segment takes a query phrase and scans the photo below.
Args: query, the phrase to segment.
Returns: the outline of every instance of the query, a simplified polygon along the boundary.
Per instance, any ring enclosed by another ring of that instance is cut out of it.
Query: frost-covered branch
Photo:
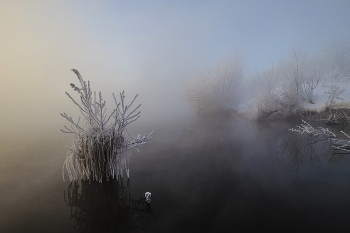
[[[336,140],[334,143],[334,145],[332,147],[336,149],[344,151],[350,153],[350,141],[348,140]],[[348,138],[350,139],[350,136],[344,132],[343,131],[339,131]]]
[[[350,153],[350,142],[349,140],[345,140],[337,139],[335,134],[327,128],[319,127],[318,128],[318,129],[313,128],[312,126],[303,120],[302,119],[303,124],[297,125],[296,124],[296,129],[293,128],[289,130],[296,133],[303,134],[309,134],[315,137],[321,138],[324,139],[329,139],[329,140],[332,144],[332,148],[344,151],[348,153]],[[339,131],[343,134],[348,138],[350,139],[349,135],[342,131]]]
[[[307,121],[302,120],[303,124],[297,125],[296,124],[296,129],[292,128],[290,129],[289,130],[296,133],[303,134],[305,133],[310,134],[315,137],[331,138],[335,138],[337,136],[327,128],[319,127],[316,129],[306,122]]]

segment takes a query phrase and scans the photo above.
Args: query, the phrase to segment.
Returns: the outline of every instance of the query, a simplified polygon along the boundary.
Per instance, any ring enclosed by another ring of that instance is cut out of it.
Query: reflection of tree
[[[289,131],[290,125],[286,122],[281,123],[276,122],[272,123],[260,124],[256,131],[260,143],[260,147],[276,160],[281,166],[286,166],[295,176],[295,182],[298,181],[301,169],[305,169],[305,165],[312,169],[316,170],[320,178],[323,177],[323,171],[322,162],[327,161],[331,163],[337,163],[341,162],[343,153],[340,153],[339,150],[335,150],[329,142],[329,139],[321,134],[317,135],[305,134],[296,134]]]
[[[138,200],[132,200],[130,193],[130,184],[128,179],[126,187],[123,184],[123,179],[119,177],[119,181],[115,179],[111,179],[102,183],[95,181],[83,180],[79,182],[75,181],[70,184],[67,191],[67,200],[65,194],[64,197],[67,205],[71,207],[71,217],[77,221],[79,232],[127,232],[132,229],[137,228],[142,228],[135,225],[135,222],[139,219],[145,216],[153,215],[150,204],[146,202],[145,198],[141,198]]]
[[[287,157],[289,161],[288,165],[290,166],[291,171],[296,174],[295,183],[298,179],[299,171],[301,165],[307,164],[314,169],[316,168],[320,177],[323,175],[322,169],[322,165],[318,150],[318,147],[322,147],[321,141],[323,141],[323,139],[318,140],[314,140],[314,138],[308,136],[302,137],[288,133],[285,137],[281,139],[279,151],[281,155]]]

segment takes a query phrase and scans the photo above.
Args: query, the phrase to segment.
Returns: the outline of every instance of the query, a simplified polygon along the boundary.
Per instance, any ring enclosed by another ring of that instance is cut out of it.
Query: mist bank
[[[303,117],[306,112],[317,110],[319,112],[349,107],[344,96],[348,96],[345,87],[350,80],[350,44],[348,40],[334,40],[324,45],[320,52],[310,55],[304,48],[293,46],[277,64],[273,64],[268,68],[263,67],[262,71],[258,72],[253,76],[247,77],[248,72],[244,66],[244,62],[239,54],[233,54],[231,60],[219,57],[214,65],[207,67],[201,67],[194,77],[189,78],[184,89],[185,101],[200,114],[208,114],[216,112],[224,114],[231,113],[239,113],[256,120],[283,119],[294,117]]]

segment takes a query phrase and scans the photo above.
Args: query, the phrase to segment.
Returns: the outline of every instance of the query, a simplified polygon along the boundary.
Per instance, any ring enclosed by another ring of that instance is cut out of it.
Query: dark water
[[[257,124],[243,120],[230,120],[226,118],[212,118],[185,122],[178,121],[171,124],[159,124],[143,128],[140,132],[148,132],[154,129],[154,139],[138,151],[133,150],[130,165],[130,180],[104,182],[103,186],[95,182],[80,182],[74,183],[62,181],[61,170],[66,151],[64,145],[70,145],[71,139],[60,133],[54,134],[43,133],[34,135],[30,142],[25,142],[18,146],[14,146],[9,142],[3,143],[1,149],[0,182],[0,232],[259,232],[263,231],[278,232],[350,232],[350,154],[342,154],[332,149],[327,141],[315,142],[313,137],[296,135],[287,131],[296,123],[276,122]],[[152,193],[152,201],[150,205],[145,202],[144,193],[148,191]],[[333,131],[344,130],[350,132],[347,128],[338,128]]]

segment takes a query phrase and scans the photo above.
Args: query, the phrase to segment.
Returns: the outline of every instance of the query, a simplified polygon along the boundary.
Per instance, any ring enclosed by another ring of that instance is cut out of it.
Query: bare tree
[[[314,104],[315,98],[313,91],[318,86],[322,79],[324,72],[324,64],[322,59],[309,59],[306,52],[294,46],[289,53],[289,57],[286,59],[282,59],[280,64],[276,68],[273,67],[266,71],[264,70],[263,79],[263,85],[260,86],[261,91],[259,95],[257,106],[258,114],[258,119],[264,119],[277,112],[278,117],[283,118],[301,113],[303,110],[302,102],[305,100]]]
[[[287,59],[282,59],[277,68],[273,67],[263,73],[263,75],[259,74],[256,81],[260,82],[259,87],[260,88],[257,103],[258,119],[266,119],[272,114],[277,117],[282,118],[300,114],[304,111],[303,105],[303,101],[307,101],[315,104],[316,98],[314,91],[321,82],[325,81],[326,77],[331,77],[331,80],[345,80],[350,81],[350,48],[349,43],[343,42],[333,42],[333,44],[328,45],[327,50],[325,55],[318,57],[308,57],[307,53],[303,50],[294,46],[292,48]],[[326,105],[332,106],[339,96],[343,91],[334,87],[329,90],[325,94],[329,95],[329,100]]]
[[[280,83],[278,81],[279,74],[279,70],[273,67],[267,70],[263,69],[263,74],[256,74],[255,82],[259,85],[259,91],[257,105],[256,104],[258,116],[256,117],[260,120],[266,119],[276,112],[278,112],[280,107],[280,98],[278,92],[278,88],[280,87]]]
[[[324,74],[324,59],[318,60],[315,59],[307,68],[307,73],[302,80],[302,84],[304,95],[305,100],[312,104],[315,103],[315,97],[313,92],[316,87],[318,86],[322,79]]]
[[[282,82],[280,94],[280,104],[286,117],[297,114],[302,108],[302,102],[305,98],[303,87],[303,83],[305,79],[307,72],[308,63],[307,56],[306,52],[298,48],[293,45],[292,51],[289,51],[290,57],[286,60],[282,60],[280,66],[281,71],[284,81]]]
[[[231,57],[227,56],[223,58],[219,57],[214,65],[210,67],[203,66],[195,73],[189,77],[183,89],[183,95],[187,103],[198,110],[201,113],[205,113],[223,111],[232,111],[238,104],[238,86],[242,81],[244,74],[244,68],[243,61],[240,55],[237,53]]]
[[[290,55],[289,59],[285,60],[282,60],[281,68],[286,81],[287,82],[289,95],[300,96],[302,93],[302,82],[303,82],[306,71],[306,57],[307,57],[305,52],[299,48],[297,48],[293,45],[292,51],[288,51]]]
[[[323,50],[327,61],[326,71],[330,80],[334,80],[338,81],[343,80],[347,81],[350,80],[350,42],[347,40],[334,40],[325,45],[325,46]]]
[[[290,56],[288,60],[282,60],[281,67],[282,73],[284,77],[285,81],[283,87],[282,95],[284,98],[286,103],[290,103],[292,108],[299,108],[302,101],[307,101],[311,103],[315,103],[315,97],[313,92],[315,88],[319,85],[323,77],[324,73],[324,62],[323,58],[316,58],[310,59],[305,51],[300,49],[293,46],[292,51],[289,51]]]

